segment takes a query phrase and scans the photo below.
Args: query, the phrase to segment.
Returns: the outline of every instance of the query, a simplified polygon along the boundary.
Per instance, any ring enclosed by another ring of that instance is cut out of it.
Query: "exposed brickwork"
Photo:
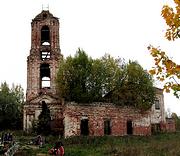
[[[46,102],[51,111],[51,116],[53,120],[58,117],[62,119],[63,117],[63,103],[61,99],[57,95],[57,90],[56,86],[55,81],[56,76],[60,60],[63,58],[60,52],[59,37],[59,22],[58,18],[54,17],[49,11],[43,11],[33,19],[31,23],[32,32],[31,35],[31,47],[30,54],[27,59],[27,85],[26,100],[26,104],[24,107],[24,130],[27,130],[31,128],[33,120],[37,120],[39,115],[41,111],[41,105],[42,101]],[[42,76],[46,77],[50,77],[50,82],[49,80],[50,86],[48,87],[42,87]]]
[[[80,123],[83,118],[87,118],[89,123],[89,135],[92,136],[103,136],[104,134],[104,120],[108,118],[111,122],[111,134],[115,136],[122,135],[127,135],[127,121],[130,120],[132,121],[133,133],[133,135],[149,135],[151,134],[150,119],[150,113],[149,111],[142,113],[132,108],[126,107],[118,107],[112,104],[99,103],[83,105],[76,104],[71,103],[67,103],[66,106],[64,114],[65,120],[65,135],[66,137],[74,135],[80,135]]]
[[[33,19],[31,25],[32,30],[31,39],[31,45],[30,54],[27,59],[27,81],[26,104],[24,107],[24,130],[30,130],[32,126],[33,121],[38,119],[38,117],[42,109],[41,106],[42,101],[46,101],[51,113],[52,124],[57,130],[61,130],[60,134],[64,134],[65,137],[80,135],[83,133],[92,136],[101,136],[108,134],[115,136],[121,136],[129,134],[136,135],[151,135],[151,130],[153,126],[158,129],[168,129],[170,132],[175,130],[174,124],[171,122],[166,123],[165,116],[163,90],[156,88],[157,104],[159,103],[159,106],[154,104],[150,110],[146,112],[141,112],[136,109],[129,107],[122,107],[114,105],[111,103],[78,104],[69,102],[65,102],[57,96],[57,90],[55,80],[59,64],[63,56],[61,54],[59,42],[59,20],[48,11],[43,11]],[[42,77],[48,77],[50,80],[50,87],[42,87]],[[60,128],[56,126],[60,124]]]
[[[31,25],[32,29],[31,38],[31,46],[30,55],[28,56],[27,63],[27,93],[26,100],[29,101],[33,98],[38,96],[41,91],[40,82],[40,65],[44,63],[49,64],[50,68],[51,85],[51,89],[48,92],[55,95],[57,94],[55,82],[55,78],[57,71],[60,59],[62,59],[62,55],[60,54],[59,37],[59,22],[58,18],[54,17],[49,11],[43,11],[33,19]],[[50,35],[50,39],[49,44],[51,45],[41,45],[41,30],[43,26],[48,26]],[[41,57],[41,51],[46,51],[50,52],[50,59],[42,60]],[[46,15],[47,17],[45,18],[42,16]]]
[[[150,125],[154,125],[159,124],[161,130],[165,131],[166,127],[160,125],[166,125],[165,115],[164,108],[164,102],[163,91],[160,89],[156,89],[156,97],[159,102],[159,107],[157,110],[155,107],[155,103],[150,110],[145,112],[141,112],[138,110],[133,108],[127,107],[119,107],[110,103],[100,103],[86,104],[66,103],[65,106],[64,118],[65,128],[65,137],[67,137],[81,134],[81,121],[83,118],[87,118],[88,120],[89,131],[89,135],[94,136],[103,136],[104,134],[104,122],[106,119],[110,120],[111,124],[111,135],[117,136],[119,135],[124,136],[122,135],[127,135],[127,123],[128,121],[132,121],[132,134],[135,135],[151,135],[151,130],[152,126]]]
[[[166,118],[166,126],[165,124],[166,128],[166,131],[169,132],[175,132],[176,131],[175,120],[172,118]]]

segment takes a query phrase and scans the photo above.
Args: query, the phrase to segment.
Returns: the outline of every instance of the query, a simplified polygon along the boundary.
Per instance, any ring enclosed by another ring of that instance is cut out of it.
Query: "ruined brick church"
[[[155,103],[149,111],[143,113],[136,109],[128,107],[117,106],[111,103],[105,103],[79,104],[72,102],[63,101],[58,95],[55,81],[59,63],[63,59],[63,55],[61,54],[59,38],[59,28],[60,26],[58,18],[53,16],[49,11],[44,10],[34,18],[31,23],[31,47],[29,56],[27,58],[27,82],[26,103],[23,112],[23,127],[25,131],[29,131],[32,127],[33,121],[37,120],[42,108],[42,103],[45,102],[49,107],[51,115],[51,120],[58,123],[60,133],[65,137],[82,135],[99,136],[110,135],[119,136],[131,134],[134,135],[151,135],[153,129],[162,129],[165,127],[166,123],[164,108],[164,102],[163,91],[160,89],[156,89],[156,99]]]

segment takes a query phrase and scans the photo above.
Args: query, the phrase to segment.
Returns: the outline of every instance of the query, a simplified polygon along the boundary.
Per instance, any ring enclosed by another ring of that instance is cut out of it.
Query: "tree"
[[[110,54],[105,54],[104,56],[98,59],[94,59],[92,63],[92,67],[91,72],[89,79],[89,90],[91,97],[92,100],[97,102],[99,101],[103,101],[103,97],[108,93],[114,89],[116,87],[117,83],[121,76],[123,63],[124,63],[120,58],[116,59],[109,55]]]
[[[164,85],[164,90],[169,93],[172,88],[174,94],[178,99],[180,96],[180,65],[178,64],[167,56],[166,53],[159,48],[153,47],[155,46],[150,45],[148,48],[150,52],[150,53],[154,59],[155,63],[155,66],[149,71],[152,75],[156,75],[157,79],[158,79],[163,82],[165,82]],[[174,41],[176,39],[180,38],[180,1],[178,0],[174,0],[175,6],[175,8],[170,7],[167,5],[165,5],[163,6],[161,14],[164,19],[166,22],[168,28],[167,29],[164,37],[170,41]]]
[[[153,81],[152,77],[148,72],[143,70],[143,69],[137,62],[133,61],[129,61],[129,63],[124,67],[122,77],[121,75],[121,79],[117,85],[116,89],[114,93],[114,96],[118,98],[112,98],[116,101],[113,102],[119,104],[117,105],[122,105],[133,106],[141,110],[147,110],[151,107],[154,102],[155,98],[155,89],[153,86]]]
[[[121,59],[116,59],[107,54],[102,57],[98,59],[93,59],[89,57],[84,51],[79,49],[74,57],[69,56],[66,60],[63,60],[60,64],[59,70],[57,76],[57,83],[61,97],[65,97],[65,100],[79,102],[84,103],[97,102],[108,101],[113,102],[119,105],[127,105],[136,107],[140,109],[145,110],[149,109],[153,103],[155,98],[155,91],[153,85],[152,77],[136,62],[131,61],[127,64]],[[107,98],[111,94],[114,98]]]
[[[57,77],[57,82],[61,97],[64,97],[66,100],[80,102],[87,102],[90,100],[88,94],[88,84],[89,86],[88,79],[89,77],[92,64],[91,58],[89,58],[85,52],[79,48],[75,55],[75,56],[73,59],[71,56],[67,57],[67,59],[60,62],[60,65]]]
[[[10,89],[7,83],[5,82],[1,84],[0,89],[0,124],[2,129],[17,129],[22,128],[22,110],[24,102],[24,95],[22,87],[19,85],[12,85],[14,86]]]
[[[42,110],[38,118],[37,125],[37,130],[36,128],[37,133],[42,134],[46,134],[44,135],[50,134],[50,123],[51,119],[50,115],[50,111],[46,103],[44,102],[46,101],[42,101]]]
[[[68,57],[60,63],[60,65],[57,77],[57,83],[61,97],[64,97],[66,100],[78,102],[85,102],[102,101],[103,96],[113,89],[115,87],[116,79],[117,81],[117,76],[120,70],[119,65],[120,60],[114,58],[107,54],[101,58],[99,59],[94,59],[94,60],[86,54],[83,50],[79,49],[76,53],[74,58],[70,56]]]

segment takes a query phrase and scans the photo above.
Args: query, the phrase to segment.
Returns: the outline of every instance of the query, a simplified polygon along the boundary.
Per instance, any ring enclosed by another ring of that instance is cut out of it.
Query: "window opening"
[[[50,45],[50,43],[48,42],[43,42],[42,45]]]
[[[155,109],[160,109],[160,105],[159,100],[155,100]]]
[[[43,77],[42,80],[42,85],[41,83],[42,87],[43,88],[50,88],[50,78],[48,77]]]
[[[81,130],[81,135],[89,135],[89,130],[88,123],[88,119],[82,119],[81,122],[81,126],[80,124]]]
[[[41,60],[51,59],[50,58],[50,52],[46,51],[42,51],[41,54]]]
[[[110,135],[111,133],[111,127],[110,122],[111,124],[110,120],[105,120],[104,123],[104,134],[106,135]]]
[[[50,75],[50,69],[49,64],[41,64],[40,71],[41,86],[39,87],[44,88],[50,88],[50,80],[51,82]]]
[[[127,133],[128,135],[132,135],[133,133],[132,121],[130,120],[128,121],[127,122]]]
[[[47,42],[50,46],[50,31],[48,26],[43,26],[41,30],[41,45],[47,44]]]

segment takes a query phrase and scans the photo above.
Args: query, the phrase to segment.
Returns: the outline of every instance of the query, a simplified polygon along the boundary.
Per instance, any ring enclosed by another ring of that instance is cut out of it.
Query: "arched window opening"
[[[42,45],[50,45],[50,43],[48,42],[43,42]]]
[[[158,99],[156,99],[155,102],[155,109],[158,110],[160,109],[160,103]]]
[[[41,84],[40,88],[50,88],[50,81],[51,83],[50,74],[50,68],[49,64],[41,64],[40,69],[40,77],[41,81],[40,86]]]
[[[41,45],[48,44],[50,45],[50,31],[48,26],[43,26],[41,30]]]
[[[48,77],[43,77],[42,80],[41,84],[42,88],[50,88],[50,78]]]
[[[41,60],[45,60],[50,59],[50,52],[46,51],[42,51],[41,54]]]

